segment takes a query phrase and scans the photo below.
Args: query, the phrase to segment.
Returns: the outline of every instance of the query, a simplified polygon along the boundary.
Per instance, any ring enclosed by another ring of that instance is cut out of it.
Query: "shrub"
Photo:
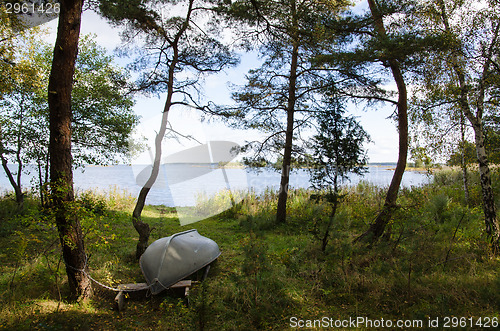
[[[91,191],[85,191],[77,196],[76,202],[80,204],[86,211],[91,212],[96,215],[104,215],[107,208],[107,203],[104,197],[95,193]]]

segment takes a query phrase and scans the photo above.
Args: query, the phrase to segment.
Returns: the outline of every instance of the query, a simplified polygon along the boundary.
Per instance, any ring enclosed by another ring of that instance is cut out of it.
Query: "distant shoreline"
[[[161,165],[190,165],[194,167],[211,167],[219,169],[245,169],[249,167],[239,162],[230,162],[226,164],[216,163],[184,163],[178,162],[180,163],[164,163]],[[377,162],[375,163],[369,163],[365,166],[375,168],[384,168],[385,170],[394,171],[397,164],[392,162]],[[407,166],[405,171],[424,172],[433,171],[440,169],[440,167],[425,168],[421,167],[411,167]],[[102,167],[125,166],[150,166],[147,164],[124,164],[102,165],[93,165],[89,164],[82,167]],[[301,167],[300,169],[308,169],[305,167]]]
[[[177,163],[163,163],[160,165],[190,165],[194,167],[212,167],[220,169],[240,169],[251,168],[239,162],[230,162],[226,164],[218,163],[207,163],[185,162],[179,162]],[[396,163],[392,162],[377,162],[375,163],[369,163],[365,166],[376,168],[384,168],[387,170],[396,170]],[[84,168],[88,167],[97,168],[101,167],[106,168],[117,166],[128,166],[130,167],[137,166],[141,167],[150,166],[150,164],[127,164],[119,163],[121,164],[97,165],[93,164],[89,164],[83,165]],[[420,168],[406,167],[406,171],[427,171],[427,168]],[[307,169],[307,167],[301,167],[300,169]],[[430,170],[436,169],[435,167]]]

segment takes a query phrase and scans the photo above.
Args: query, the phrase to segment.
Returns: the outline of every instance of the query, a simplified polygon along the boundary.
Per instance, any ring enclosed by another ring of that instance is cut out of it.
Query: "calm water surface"
[[[277,172],[266,170],[256,172],[244,169],[220,169],[213,165],[191,164],[170,164],[163,165],[157,181],[149,193],[146,203],[154,205],[179,206],[190,206],[195,204],[198,197],[203,194],[210,196],[224,189],[239,190],[253,190],[258,193],[268,188],[278,190],[281,175]],[[96,166],[89,166],[83,170],[79,169],[74,172],[74,180],[76,192],[91,189],[99,191],[124,190],[136,197],[149,173],[145,166],[116,165],[104,167]],[[347,185],[354,185],[363,180],[379,186],[388,186],[392,178],[393,172],[389,166],[370,166],[367,173],[363,177],[352,175]],[[404,174],[402,185],[407,187],[421,185],[430,181],[429,177],[424,173],[409,171]],[[306,188],[310,186],[307,170],[302,169],[292,172],[290,180],[290,188]],[[0,191],[12,190],[3,169],[0,173]],[[34,175],[24,175],[24,187],[30,186],[30,180]],[[33,174],[37,172],[27,167]]]

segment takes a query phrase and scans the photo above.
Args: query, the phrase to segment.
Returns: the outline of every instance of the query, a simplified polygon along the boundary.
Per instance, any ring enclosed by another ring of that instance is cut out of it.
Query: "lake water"
[[[243,191],[252,190],[258,193],[270,188],[275,190],[279,189],[280,176],[278,172],[267,170],[256,172],[245,169],[221,169],[213,165],[191,164],[170,164],[163,165],[157,181],[149,193],[146,203],[153,205],[180,206],[194,206],[200,194],[211,196],[224,189],[239,190]],[[149,169],[144,166],[117,165],[104,167],[98,166],[89,166],[82,170],[78,169],[74,173],[74,180],[76,192],[90,189],[100,191],[108,191],[114,189],[127,191],[136,197],[149,174]],[[393,173],[390,166],[368,166],[368,172],[362,177],[351,174],[350,181],[345,185],[354,185],[363,180],[379,186],[389,186]],[[429,177],[424,173],[409,171],[404,174],[402,185],[407,187],[421,185],[430,181]],[[301,169],[291,173],[290,188],[306,188],[310,186],[307,170]],[[0,174],[0,191],[10,191],[11,187],[5,173],[1,169]],[[24,187],[30,186],[31,175],[24,175]],[[31,172],[36,173],[33,168]]]

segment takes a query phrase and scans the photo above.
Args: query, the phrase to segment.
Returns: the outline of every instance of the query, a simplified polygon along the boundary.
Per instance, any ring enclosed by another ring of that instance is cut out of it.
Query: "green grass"
[[[68,289],[56,231],[50,215],[39,210],[35,199],[28,199],[23,215],[16,214],[14,205],[8,196],[0,200],[0,329],[59,330],[84,329],[119,330],[287,330],[292,316],[304,319],[319,319],[325,316],[335,319],[366,317],[374,319],[419,319],[426,322],[429,318],[450,316],[467,317],[499,317],[500,303],[499,257],[491,253],[487,237],[483,234],[484,223],[479,202],[474,198],[469,206],[464,206],[460,183],[453,179],[456,173],[438,174],[435,183],[423,187],[401,190],[398,209],[389,227],[388,235],[371,247],[352,244],[352,240],[365,231],[384,202],[384,190],[365,183],[343,190],[346,195],[338,212],[326,252],[321,252],[321,235],[329,215],[329,206],[315,203],[309,199],[312,192],[305,190],[290,191],[288,224],[275,225],[276,193],[269,191],[260,196],[250,195],[234,208],[205,220],[185,226],[180,225],[174,208],[159,206],[146,206],[142,218],[152,226],[151,241],[192,228],[217,242],[222,252],[205,282],[192,288],[189,307],[182,298],[162,295],[127,300],[125,311],[114,311],[113,292],[96,287],[95,296],[88,302],[67,302]],[[103,197],[88,191],[80,195],[81,217],[92,276],[110,286],[144,280],[134,256],[137,235],[131,223],[133,197],[115,192]],[[217,205],[227,202],[227,193],[192,209],[192,213],[205,212],[210,204]],[[494,173],[494,188],[498,191],[498,174]]]

